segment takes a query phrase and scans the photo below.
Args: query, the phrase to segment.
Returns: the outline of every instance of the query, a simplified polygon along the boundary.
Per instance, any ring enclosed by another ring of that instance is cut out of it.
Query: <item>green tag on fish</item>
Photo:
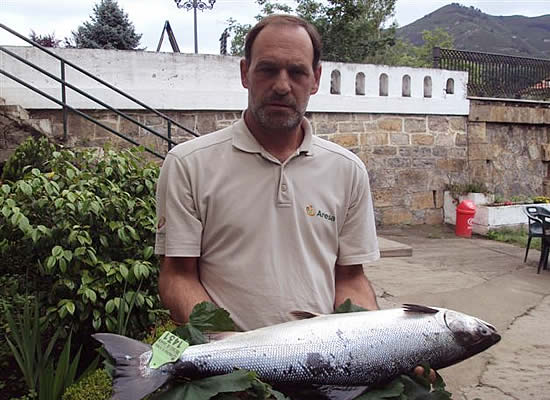
[[[160,367],[165,364],[177,361],[184,351],[189,345],[187,342],[170,332],[166,331],[162,335],[152,346],[152,357],[149,363],[149,367],[155,369]]]

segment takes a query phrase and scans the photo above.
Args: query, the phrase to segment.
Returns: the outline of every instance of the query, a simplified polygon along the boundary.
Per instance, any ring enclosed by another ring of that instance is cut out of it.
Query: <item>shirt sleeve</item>
[[[155,254],[177,257],[199,257],[201,252],[202,224],[196,209],[190,175],[188,169],[183,161],[169,152],[162,166],[157,186],[156,198],[157,226],[155,246]]]
[[[377,238],[372,198],[367,170],[359,167],[355,169],[351,199],[346,215],[344,223],[339,235],[339,249],[336,263],[339,265],[353,265],[376,261],[380,258],[380,254]]]

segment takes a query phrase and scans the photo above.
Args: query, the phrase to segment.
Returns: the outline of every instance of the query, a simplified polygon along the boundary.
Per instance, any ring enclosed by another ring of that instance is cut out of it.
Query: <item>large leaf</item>
[[[333,313],[348,313],[353,312],[370,311],[362,307],[356,305],[352,303],[350,299],[348,298],[340,305],[336,308],[335,309]]]
[[[189,319],[189,323],[201,331],[235,331],[235,324],[231,319],[227,311],[209,302],[203,302],[196,305],[193,309]]]
[[[210,377],[199,380],[192,381],[183,385],[175,387],[155,397],[155,400],[208,400],[212,397],[220,393],[238,392],[246,390],[252,387],[252,383],[256,380],[256,373],[244,370],[238,370],[232,373],[224,375]]]

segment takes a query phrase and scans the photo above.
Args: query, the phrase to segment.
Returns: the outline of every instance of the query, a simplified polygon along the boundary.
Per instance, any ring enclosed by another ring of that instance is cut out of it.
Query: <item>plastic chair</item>
[[[528,219],[528,238],[524,260],[524,264],[526,262],[530,246],[531,240],[533,237],[542,239],[545,235],[545,231],[543,222],[539,216],[539,208],[542,207],[534,206],[527,206],[521,209],[526,215]]]
[[[542,229],[541,246],[541,255],[538,266],[537,273],[539,275],[541,268],[545,270],[548,269],[548,259],[550,252],[550,211],[543,207],[535,206],[531,206],[536,209],[536,216],[539,220],[541,224]]]

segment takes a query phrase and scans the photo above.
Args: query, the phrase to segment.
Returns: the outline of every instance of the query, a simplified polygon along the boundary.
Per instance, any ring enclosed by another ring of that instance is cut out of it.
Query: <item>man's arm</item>
[[[170,311],[171,317],[175,322],[182,323],[187,322],[194,306],[199,303],[205,301],[213,302],[200,281],[198,267],[198,258],[194,257],[162,257],[159,278],[159,292],[162,302]]]
[[[343,266],[335,265],[335,309],[347,299],[351,299],[352,303],[370,310],[379,310],[374,290],[369,281],[364,273],[362,265],[356,265]]]

